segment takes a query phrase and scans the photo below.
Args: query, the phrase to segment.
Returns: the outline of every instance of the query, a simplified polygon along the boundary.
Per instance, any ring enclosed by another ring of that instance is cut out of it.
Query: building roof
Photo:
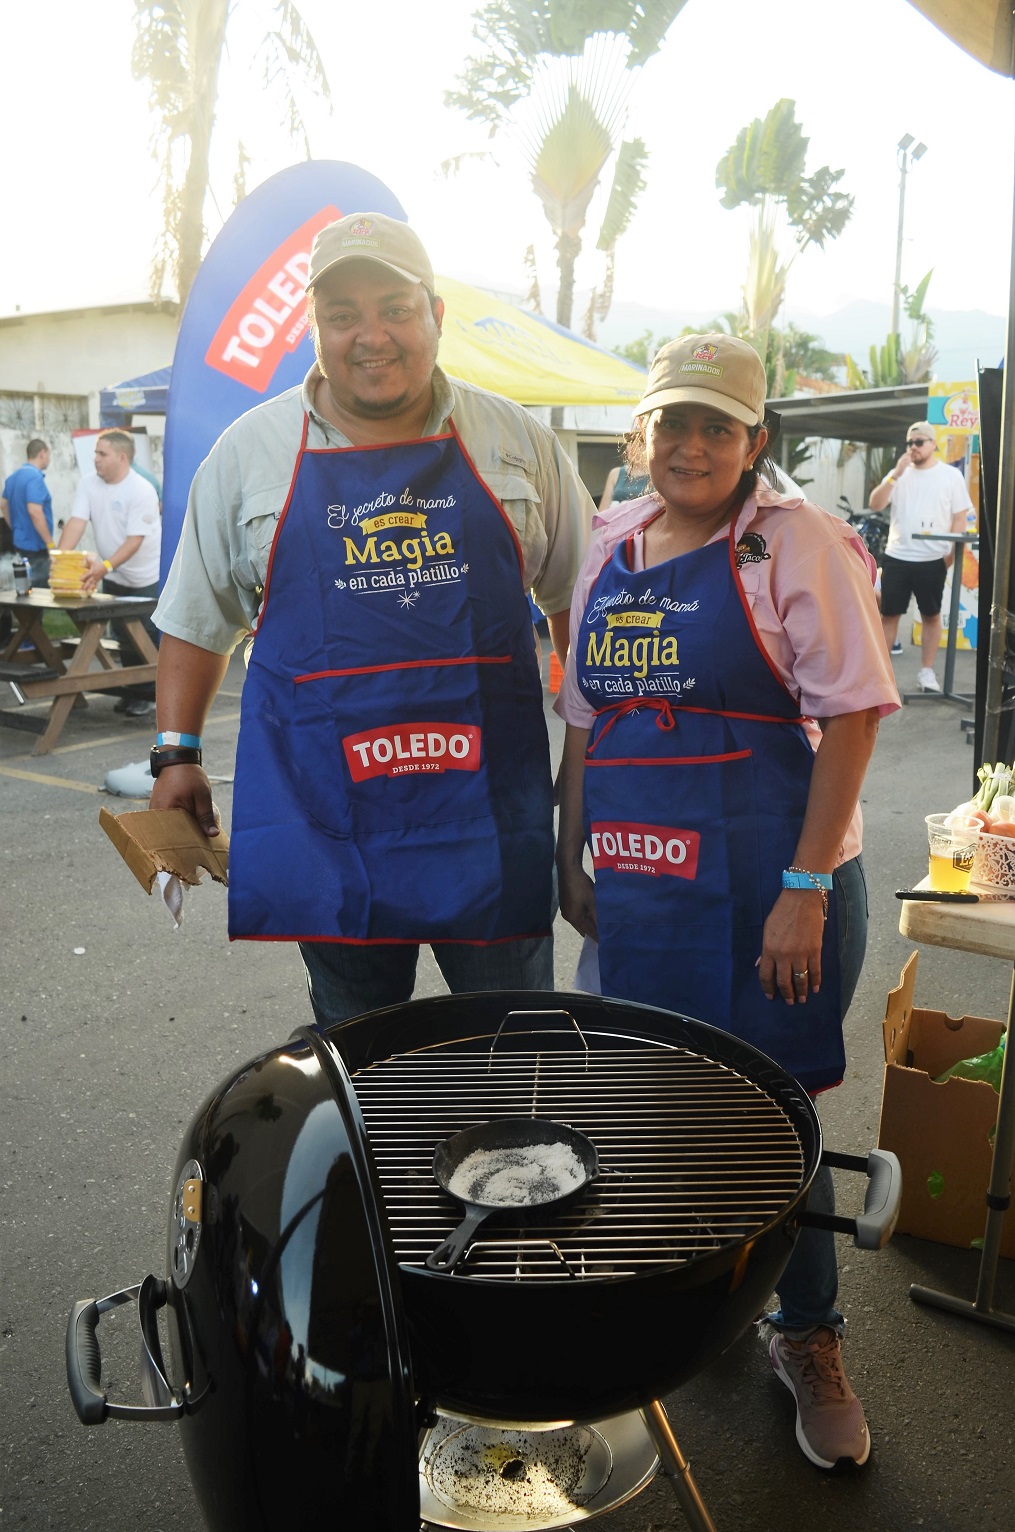
[[[927,417],[928,388],[926,384],[906,384],[895,387],[843,392],[810,397],[794,397],[769,401],[769,407],[781,417],[783,436],[828,438],[852,441],[873,445],[892,445],[904,441],[909,425]]]

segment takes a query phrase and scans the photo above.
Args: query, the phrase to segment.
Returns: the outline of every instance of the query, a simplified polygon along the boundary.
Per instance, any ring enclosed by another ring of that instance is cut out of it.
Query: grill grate
[[[783,1211],[802,1185],[805,1152],[788,1113],[759,1086],[721,1063],[687,1049],[639,1042],[577,1049],[557,1032],[557,1041],[526,1051],[491,1050],[489,1038],[438,1045],[376,1062],[353,1076],[369,1136],[398,1262],[418,1266],[462,1219],[462,1207],[435,1183],[430,1169],[438,1141],[487,1118],[533,1115],[565,1122],[587,1136],[599,1151],[600,1176],[579,1199],[552,1220],[518,1229],[504,1218],[485,1225],[457,1274],[499,1279],[622,1277],[681,1262],[749,1237]]]

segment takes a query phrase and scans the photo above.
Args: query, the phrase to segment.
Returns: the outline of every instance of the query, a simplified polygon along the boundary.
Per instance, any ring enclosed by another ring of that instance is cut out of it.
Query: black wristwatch
[[[177,746],[178,747],[160,748],[153,747],[150,752],[150,771],[153,778],[157,778],[164,767],[180,764],[196,765],[200,766],[202,762],[202,753],[200,749],[191,747]]]

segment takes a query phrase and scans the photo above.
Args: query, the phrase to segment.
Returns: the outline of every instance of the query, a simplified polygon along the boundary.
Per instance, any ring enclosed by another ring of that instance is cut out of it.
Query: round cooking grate
[[[574,1204],[551,1220],[513,1229],[508,1214],[486,1225],[457,1270],[459,1277],[522,1279],[616,1278],[685,1262],[752,1237],[779,1215],[798,1193],[806,1171],[801,1138],[785,1107],[762,1087],[722,1062],[686,1048],[588,1037],[589,1047],[575,1048],[563,1034],[529,1034],[526,1047],[492,1051],[489,1038],[432,1046],[372,1063],[353,1077],[379,1178],[396,1258],[404,1265],[421,1265],[461,1220],[460,1206],[436,1184],[431,1170],[437,1143],[482,1120],[529,1115],[569,1125],[587,1138],[598,1152],[599,1175]]]

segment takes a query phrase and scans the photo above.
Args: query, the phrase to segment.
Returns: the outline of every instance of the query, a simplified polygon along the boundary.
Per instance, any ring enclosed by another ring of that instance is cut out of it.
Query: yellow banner
[[[653,613],[645,611],[626,611],[619,613],[608,614],[606,620],[607,628],[629,628],[657,630],[661,628],[664,614],[660,611]]]
[[[427,525],[427,517],[420,513],[399,511],[389,512],[359,523],[360,530],[370,534],[387,530],[392,528],[407,527],[425,530]]]
[[[526,405],[630,405],[638,402],[645,390],[646,373],[612,353],[536,315],[451,278],[437,276],[436,287],[446,306],[438,362],[447,373]]]

